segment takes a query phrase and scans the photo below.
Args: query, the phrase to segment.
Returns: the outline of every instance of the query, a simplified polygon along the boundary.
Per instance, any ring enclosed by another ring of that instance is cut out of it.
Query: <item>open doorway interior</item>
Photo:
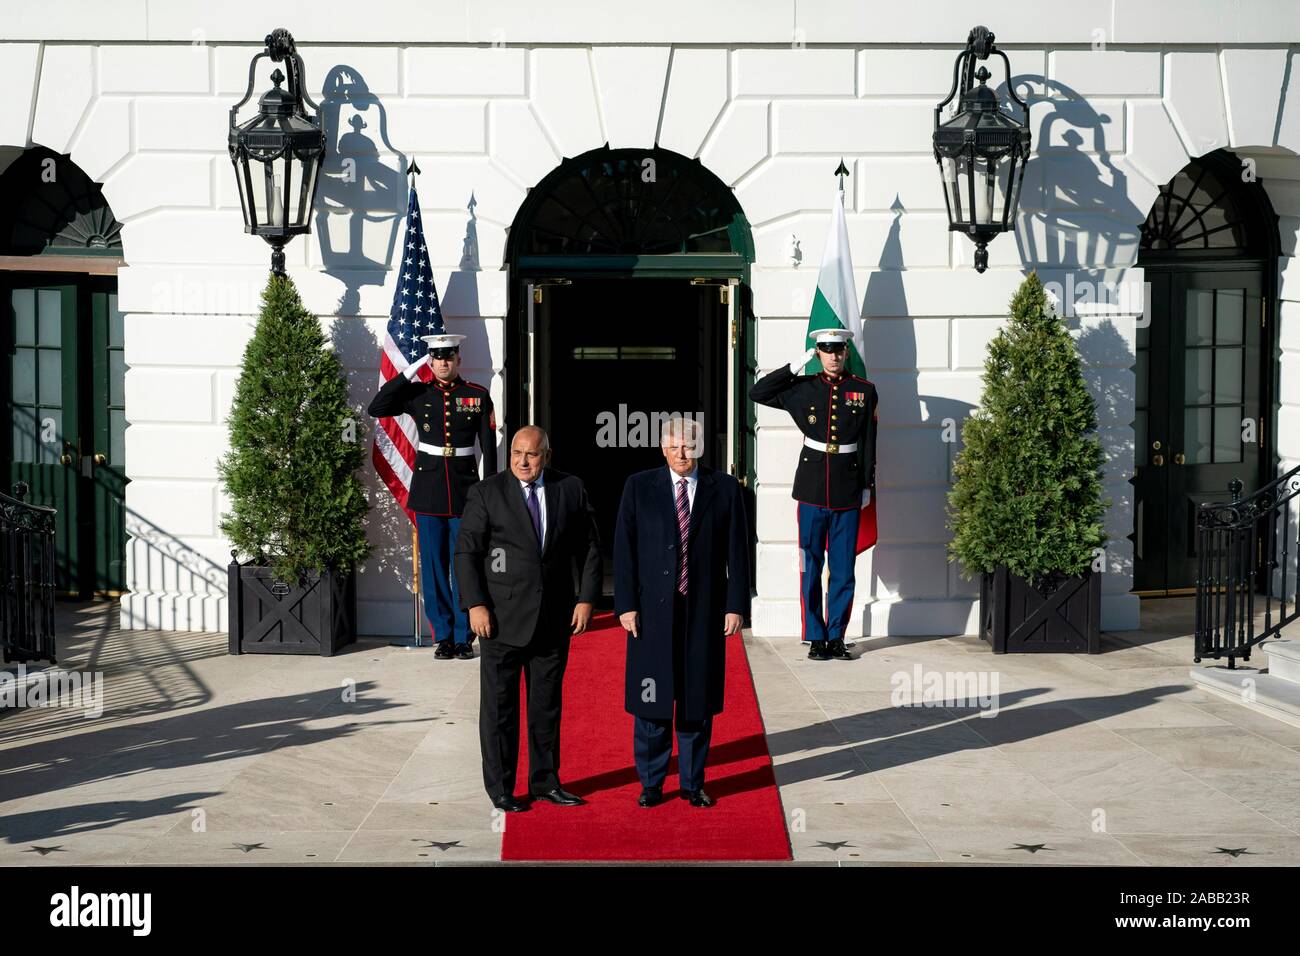
[[[549,432],[553,449],[552,466],[583,478],[596,513],[606,561],[606,595],[612,594],[612,546],[615,522],[624,481],[633,472],[665,465],[658,443],[662,422],[675,414],[698,420],[704,437],[701,464],[724,471],[730,469],[728,433],[728,306],[719,284],[692,283],[690,278],[584,278],[540,286],[541,295],[534,298],[531,382],[533,420]]]

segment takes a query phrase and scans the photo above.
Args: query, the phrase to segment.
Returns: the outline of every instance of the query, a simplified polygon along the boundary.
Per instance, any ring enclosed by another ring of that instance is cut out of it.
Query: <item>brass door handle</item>
[[[96,453],[93,457],[94,463],[97,465],[105,465],[107,461],[106,456],[102,453]]]
[[[72,456],[66,452],[62,454],[59,459],[61,464],[66,466],[72,464]]]
[[[1164,456],[1160,454],[1153,455],[1152,461],[1153,465],[1158,466],[1164,466]]]
[[[1177,453],[1174,457],[1174,463],[1181,466],[1185,464],[1185,457],[1184,453]]]

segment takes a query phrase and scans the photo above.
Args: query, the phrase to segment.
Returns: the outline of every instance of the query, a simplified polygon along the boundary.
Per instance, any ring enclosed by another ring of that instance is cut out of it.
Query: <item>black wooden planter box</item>
[[[980,606],[981,637],[989,642],[994,653],[1040,652],[1099,653],[1100,633],[1100,576],[1091,570],[1074,577],[1058,576],[1037,589],[1002,565],[991,574],[981,575]]]
[[[244,566],[233,560],[229,566],[229,654],[256,653],[303,654],[330,656],[356,639],[356,598],[355,569],[344,574],[328,571],[310,574],[302,583],[278,581],[268,567],[250,563]]]

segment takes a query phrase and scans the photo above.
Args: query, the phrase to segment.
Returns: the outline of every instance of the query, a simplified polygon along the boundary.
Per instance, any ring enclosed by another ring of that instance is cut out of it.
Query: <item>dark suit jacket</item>
[[[683,657],[674,668],[673,636],[679,541],[674,492],[675,477],[666,465],[629,476],[622,496],[616,527],[614,559],[616,613],[639,611],[639,638],[628,636],[625,681],[625,710],[643,718],[666,719],[673,716],[673,700],[680,701],[679,715],[692,722],[722,711],[724,702],[725,654],[724,622],[727,612],[747,616],[750,609],[749,535],[741,490],[736,478],[701,465],[688,531],[688,596],[685,603]]]
[[[545,492],[546,538],[541,553],[518,478],[508,469],[478,482],[469,489],[455,549],[454,565],[462,609],[485,604],[495,615],[497,626],[492,638],[512,647],[524,647],[537,636],[548,639],[569,632],[575,602],[596,602],[602,591],[602,559],[594,513],[581,479],[546,467],[543,474]]]

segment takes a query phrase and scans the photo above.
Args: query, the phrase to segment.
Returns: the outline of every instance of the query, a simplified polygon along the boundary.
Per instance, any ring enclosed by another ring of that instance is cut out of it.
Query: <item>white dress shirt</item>
[[[688,511],[693,510],[694,499],[698,482],[698,466],[687,475],[681,476],[669,469],[669,476],[672,482],[673,498],[675,505],[677,494],[677,490],[679,482],[684,479],[687,483]]]
[[[547,526],[547,514],[545,504],[545,491],[543,475],[540,474],[534,483],[534,494],[536,495],[539,507],[541,523],[542,542],[545,541]],[[528,494],[528,482],[520,480],[520,486],[526,505]]]

